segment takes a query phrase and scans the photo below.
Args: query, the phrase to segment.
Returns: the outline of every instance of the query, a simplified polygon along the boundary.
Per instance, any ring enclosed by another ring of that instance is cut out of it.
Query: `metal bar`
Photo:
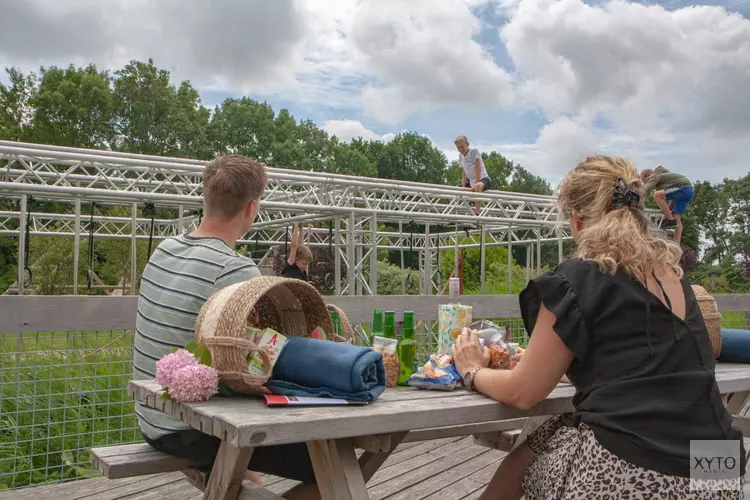
[[[347,231],[348,235],[347,248],[347,254],[348,268],[347,273],[349,294],[354,295],[356,291],[356,257],[354,239],[355,213],[350,213],[349,215]]]
[[[562,262],[563,260],[563,241],[561,231],[558,227],[557,231],[558,247],[558,262]]]
[[[185,229],[184,224],[184,209],[183,205],[179,205],[178,208],[178,234],[180,234],[184,233]]]
[[[511,236],[512,230],[510,227],[507,232],[507,274],[508,290],[508,294],[512,294],[513,290],[513,279],[512,274],[513,269],[512,267],[513,263],[512,250],[512,240]]]
[[[430,233],[430,225],[428,222],[425,226],[425,247],[424,251],[425,259],[423,271],[425,279],[425,295],[432,295],[433,291],[431,266],[432,262],[432,249]]]
[[[378,246],[377,235],[378,231],[377,222],[377,216],[375,213],[370,220],[371,234],[371,243],[370,266],[370,288],[373,295],[378,295],[377,291],[378,283],[377,275],[378,271],[377,269],[378,259]]]
[[[486,246],[484,245],[485,235],[485,228],[482,224],[481,229],[481,240],[482,244],[480,248],[480,264],[481,268],[480,279],[481,293],[484,294],[485,292],[485,277],[486,267],[485,263],[486,251]]]
[[[341,239],[340,235],[341,231],[341,218],[337,215],[334,220],[335,221],[334,236],[334,250],[335,258],[334,256],[335,266],[335,295],[341,295],[341,260],[340,247]]]
[[[136,277],[137,273],[137,226],[138,204],[133,202],[132,207],[132,227],[131,250],[131,295],[137,295],[137,281]]]
[[[26,195],[22,195],[20,199],[20,215],[21,213],[18,237],[18,262],[17,279],[18,295],[25,295],[25,277],[26,257],[25,253],[26,237],[26,228],[28,223],[27,214],[27,209],[28,207]]]
[[[401,279],[401,283],[402,295],[406,295],[406,275],[404,271],[404,264],[405,266],[404,257],[404,246],[400,245],[400,257]],[[399,221],[399,233],[403,236],[403,225],[402,221]]]
[[[75,205],[74,243],[73,282],[73,294],[78,295],[79,268],[80,248],[81,213],[81,200],[76,198]]]

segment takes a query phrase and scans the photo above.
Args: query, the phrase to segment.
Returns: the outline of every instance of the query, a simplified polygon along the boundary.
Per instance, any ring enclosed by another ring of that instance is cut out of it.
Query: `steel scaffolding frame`
[[[409,247],[419,254],[420,294],[432,294],[441,290],[444,279],[439,273],[438,257],[439,249],[481,248],[481,285],[484,292],[484,249],[488,247],[526,245],[537,256],[536,266],[528,259],[527,268],[541,269],[541,245],[557,242],[561,259],[563,242],[570,239],[567,225],[559,224],[554,197],[550,196],[494,191],[474,193],[467,189],[422,183],[273,168],[268,168],[269,181],[253,231],[238,242],[274,247],[285,243],[289,226],[297,221],[306,225],[328,222],[333,229],[310,228],[310,246],[335,248],[335,294],[377,294],[377,249],[400,250],[402,268],[404,248]],[[81,212],[81,203],[96,202],[98,206],[114,205],[130,207],[131,217],[94,217],[94,238],[130,239],[135,264],[136,240],[151,238],[152,220],[137,214],[145,204],[178,209],[176,220],[158,219],[153,220],[153,239],[158,240],[196,228],[199,216],[186,213],[202,209],[202,175],[205,161],[4,141],[0,141],[0,198],[19,199],[19,210],[0,212],[0,235],[18,236],[22,249],[26,236],[74,237],[76,272],[80,239],[89,237],[82,224],[88,224],[90,216]],[[27,211],[29,195],[38,200],[73,203],[73,213],[53,214]],[[19,251],[19,293],[23,293],[24,253]],[[398,225],[399,232],[379,228],[379,224]],[[476,216],[473,208],[476,201],[482,202],[480,214]],[[508,258],[509,286],[512,261]],[[421,226],[422,232],[414,234],[414,226]],[[655,223],[660,220],[660,214],[654,212]],[[345,270],[346,282],[341,281]]]

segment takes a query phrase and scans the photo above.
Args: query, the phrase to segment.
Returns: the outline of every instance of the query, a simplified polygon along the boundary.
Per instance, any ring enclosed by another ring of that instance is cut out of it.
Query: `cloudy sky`
[[[290,110],[296,118],[310,118],[343,141],[358,136],[385,139],[406,129],[428,135],[452,160],[457,156],[452,141],[458,135],[466,135],[482,151],[497,150],[554,183],[585,154],[595,152],[628,156],[642,168],[661,164],[702,181],[747,175],[750,166],[750,0],[705,0],[711,4],[693,4],[686,0],[665,0],[661,3],[582,0],[192,0],[0,0],[0,65],[36,70],[40,65],[94,64],[117,70],[130,60],[153,58],[157,66],[171,70],[175,79],[188,79],[200,90],[204,104],[212,107],[228,96],[247,95]]]

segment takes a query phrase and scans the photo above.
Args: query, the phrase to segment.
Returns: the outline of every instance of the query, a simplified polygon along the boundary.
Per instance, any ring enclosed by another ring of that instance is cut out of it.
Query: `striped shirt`
[[[207,237],[198,238],[184,234],[167,239],[159,244],[147,264],[142,277],[137,314],[133,359],[133,375],[136,380],[155,378],[157,360],[172,352],[172,348],[181,348],[194,339],[194,325],[201,308],[208,298],[220,289],[261,275],[254,262],[232,250],[225,242],[217,238]],[[135,410],[143,433],[150,439],[157,439],[163,435],[191,428],[174,417],[136,402]]]

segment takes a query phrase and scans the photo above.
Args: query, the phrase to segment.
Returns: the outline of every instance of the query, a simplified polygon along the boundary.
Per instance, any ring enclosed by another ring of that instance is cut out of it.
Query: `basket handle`
[[[247,375],[264,383],[272,376],[272,366],[270,357],[266,349],[257,346],[246,339],[241,338],[223,337],[212,337],[204,340],[204,344],[208,347],[217,346],[237,348],[242,350],[246,353],[244,358],[253,353],[259,353],[264,370],[262,375],[256,376],[248,373]]]

